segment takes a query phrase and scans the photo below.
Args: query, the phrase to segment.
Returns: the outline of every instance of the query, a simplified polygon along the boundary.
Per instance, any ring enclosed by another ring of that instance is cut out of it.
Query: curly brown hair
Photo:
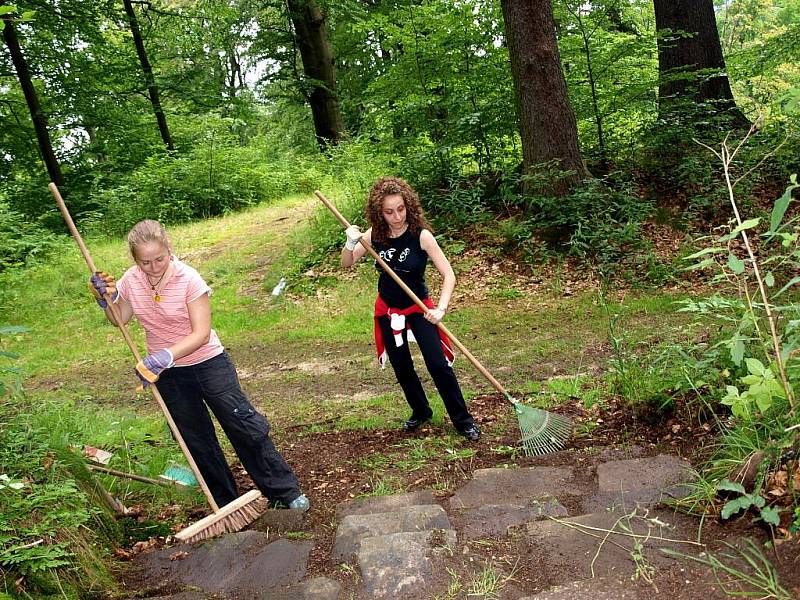
[[[372,241],[382,242],[389,238],[389,227],[383,216],[383,201],[386,196],[397,194],[401,195],[405,203],[408,229],[415,234],[424,229],[431,229],[423,210],[417,193],[408,182],[401,178],[395,177],[382,177],[373,184],[369,192],[366,210],[366,215],[372,229]]]

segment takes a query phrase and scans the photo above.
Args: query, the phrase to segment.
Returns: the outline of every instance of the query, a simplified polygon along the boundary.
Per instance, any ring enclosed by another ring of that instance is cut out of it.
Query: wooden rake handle
[[[476,368],[505,398],[515,404],[516,402],[500,383],[490,373],[447,328],[441,321],[437,325]],[[430,310],[422,301],[385,262],[363,236],[358,240],[384,270],[405,292],[419,308],[426,312]],[[334,215],[343,227],[347,228],[351,225],[329,200],[319,191],[313,192],[320,200]]]
[[[206,497],[209,504],[215,513],[220,511],[205,481],[163,399],[155,385],[152,384],[148,386],[165,417],[171,430]],[[60,193],[56,185],[51,182],[49,188],[75,241],[79,248],[89,269],[93,275],[97,272],[95,265],[75,225]],[[110,295],[106,294],[105,297],[115,322],[138,364],[141,359],[139,352],[122,318],[118,307],[113,301]]]

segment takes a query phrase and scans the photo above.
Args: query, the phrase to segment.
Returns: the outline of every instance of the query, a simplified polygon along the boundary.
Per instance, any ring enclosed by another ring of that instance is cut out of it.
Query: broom
[[[516,400],[440,321],[437,325],[478,370],[512,406],[517,419],[521,435],[523,450],[527,456],[546,454],[562,449],[572,430],[572,422],[568,417],[525,405]],[[385,262],[363,237],[359,241],[388,275],[394,279],[419,308],[426,312],[428,308]],[[334,215],[345,228],[351,226],[344,217],[320,191],[314,191],[316,195]]]
[[[222,507],[218,506],[213,497],[178,429],[163,399],[155,385],[148,386],[164,415],[173,434],[204,493],[213,513],[180,531],[175,536],[178,540],[189,543],[225,533],[239,531],[259,517],[265,504],[260,491],[254,489]],[[73,221],[56,185],[51,182],[49,188],[54,197],[70,231],[78,246],[92,275],[97,272],[92,259]],[[116,323],[137,363],[141,360],[138,350],[121,318],[120,311],[110,296],[106,295],[106,300]]]

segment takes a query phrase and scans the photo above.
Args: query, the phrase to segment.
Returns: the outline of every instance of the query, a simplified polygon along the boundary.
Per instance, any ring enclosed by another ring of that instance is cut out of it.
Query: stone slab
[[[691,466],[688,462],[675,456],[667,455],[659,455],[655,457],[606,462],[597,465],[598,488],[600,492],[630,492],[640,490],[662,489],[685,483],[692,479]]]
[[[638,589],[629,589],[630,582],[623,580],[611,580],[597,579],[577,581],[564,585],[560,585],[535,595],[522,598],[519,600],[651,600],[653,594],[651,589],[645,596]]]
[[[450,529],[451,525],[447,515],[441,506],[434,504],[404,507],[390,512],[348,515],[342,519],[337,529],[336,537],[332,553],[333,561],[340,561],[347,560],[358,551],[362,539],[366,538],[403,532],[423,531],[437,529]]]
[[[561,494],[580,495],[589,492],[584,487],[574,482],[573,470],[568,467],[531,467],[511,469],[495,468],[477,470],[473,474],[473,479],[450,498],[450,508],[455,510],[469,508],[477,508],[489,504],[528,505],[530,500],[545,497],[557,497]]]
[[[635,539],[624,533],[631,532],[641,535],[649,535],[650,539],[639,538],[643,563],[655,567],[668,566],[676,560],[661,552],[660,548],[669,548],[686,553],[696,552],[698,547],[691,544],[672,543],[655,537],[692,541],[696,538],[697,523],[689,517],[664,510],[658,511],[652,510],[647,513],[647,519],[617,511],[608,511],[564,519],[562,523],[551,520],[528,523],[526,530],[532,544],[538,547],[543,559],[543,568],[552,568],[559,572],[570,573],[574,579],[583,579],[591,577],[628,577],[636,573],[637,565],[633,559]]]
[[[690,463],[677,457],[668,455],[661,455],[654,457],[605,462],[597,466],[598,492],[584,501],[582,507],[584,512],[598,512],[607,508],[615,508],[627,510],[638,505],[651,506],[670,498],[679,498],[689,494],[689,488],[685,484],[694,478]]]
[[[366,594],[372,598],[417,598],[426,597],[425,588],[432,580],[431,553],[446,545],[454,547],[456,543],[456,532],[452,530],[435,530],[422,532],[405,532],[367,538],[363,539],[357,556]]]
[[[149,574],[151,578],[171,583],[192,586],[204,592],[215,593],[235,596],[239,594],[260,594],[271,589],[281,589],[298,582],[304,577],[309,553],[314,544],[309,541],[292,541],[281,539],[268,543],[268,536],[261,532],[249,530],[212,539],[195,546],[184,544],[141,555],[136,560]]]
[[[359,498],[342,503],[337,506],[336,513],[337,522],[350,514],[365,514],[387,512],[401,508],[416,505],[428,505],[436,503],[432,490],[419,490],[417,491],[394,495]]]
[[[506,535],[509,527],[517,526],[534,521],[544,519],[550,516],[557,517],[564,517],[568,515],[567,509],[554,498],[547,498],[540,500],[532,500],[526,505],[484,505],[476,509],[470,509],[463,512],[464,524],[462,532],[465,539],[476,539]]]

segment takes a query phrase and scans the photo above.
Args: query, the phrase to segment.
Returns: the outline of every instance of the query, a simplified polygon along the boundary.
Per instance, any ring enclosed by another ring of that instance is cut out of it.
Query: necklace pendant
[[[156,293],[153,298],[155,302],[159,302],[161,301],[161,297],[160,294]]]

